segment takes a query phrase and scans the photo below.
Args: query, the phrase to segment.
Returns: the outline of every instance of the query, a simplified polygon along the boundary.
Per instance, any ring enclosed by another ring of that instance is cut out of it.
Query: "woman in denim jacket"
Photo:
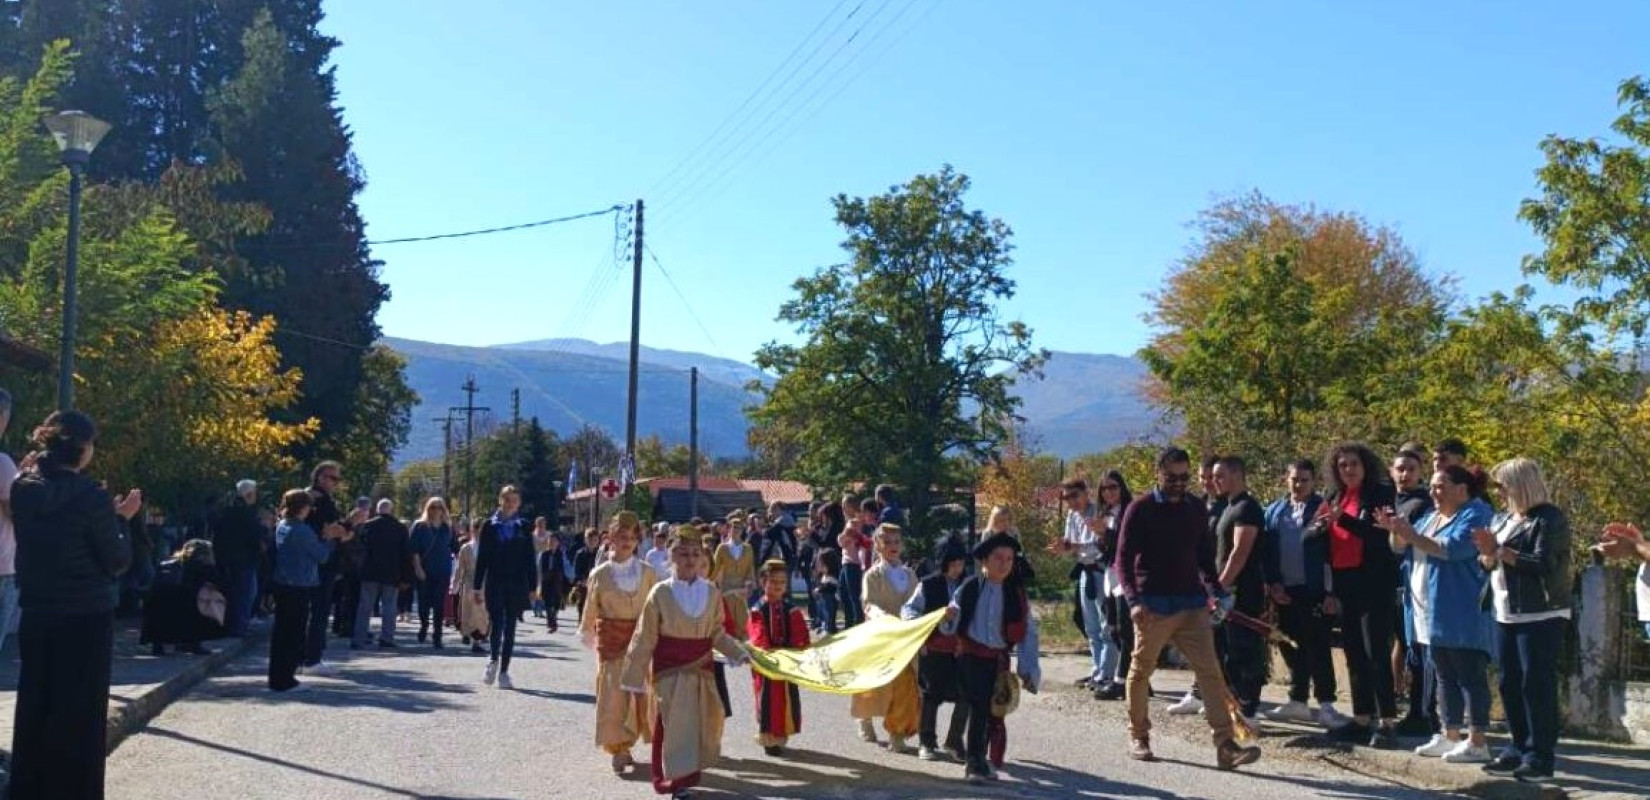
[[[1379,512],[1379,524],[1392,532],[1392,547],[1407,560],[1406,611],[1411,620],[1416,642],[1427,647],[1428,657],[1436,675],[1438,697],[1442,706],[1442,731],[1414,752],[1424,757],[1440,757],[1448,763],[1484,763],[1492,760],[1485,736],[1489,723],[1491,699],[1487,676],[1490,659],[1491,622],[1481,603],[1488,577],[1478,563],[1472,532],[1491,524],[1490,506],[1477,501],[1483,490],[1483,477],[1455,464],[1434,472],[1429,491],[1436,507],[1413,526],[1402,516]],[[1461,732],[1470,710],[1470,724],[1464,737]]]

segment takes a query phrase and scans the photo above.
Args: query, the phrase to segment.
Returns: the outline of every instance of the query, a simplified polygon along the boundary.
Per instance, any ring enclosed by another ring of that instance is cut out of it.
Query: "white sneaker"
[[[328,662],[322,662],[317,664],[303,668],[303,674],[313,676],[324,676],[335,675],[338,671],[337,666]]]
[[[925,761],[938,761],[943,760],[937,750],[925,746],[919,746],[918,753],[918,759]]]
[[[1309,723],[1315,720],[1314,714],[1304,702],[1290,701],[1262,714],[1264,718],[1271,721]]]
[[[1459,743],[1447,738],[1442,734],[1434,734],[1427,744],[1414,749],[1415,755],[1425,757],[1436,758],[1445,756],[1456,749]]]
[[[489,661],[485,669],[483,679],[484,684],[489,685],[494,684],[498,674],[498,663],[494,661]]]
[[[1199,698],[1188,692],[1180,701],[1170,706],[1167,711],[1170,715],[1181,716],[1187,716],[1199,714],[1204,711],[1204,704]]]
[[[1458,764],[1476,764],[1489,763],[1492,759],[1492,755],[1487,745],[1473,746],[1470,740],[1463,740],[1450,751],[1442,755],[1442,760],[1447,763]]]
[[[1352,719],[1340,713],[1332,703],[1323,703],[1315,715],[1319,724],[1330,730],[1342,727],[1352,721]]]
[[[877,738],[873,721],[869,719],[861,719],[859,722],[859,737],[866,742],[875,743]]]
[[[513,682],[508,672],[502,672],[497,675],[497,688],[503,690],[514,690]]]

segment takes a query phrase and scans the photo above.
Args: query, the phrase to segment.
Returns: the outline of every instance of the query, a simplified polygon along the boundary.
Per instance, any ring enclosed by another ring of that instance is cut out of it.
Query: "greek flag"
[[[634,460],[631,454],[626,453],[621,456],[619,468],[619,476],[621,487],[626,490],[635,483],[635,465]]]
[[[570,497],[574,494],[578,487],[578,468],[576,460],[570,461],[570,468],[566,483],[566,488],[567,496]]]

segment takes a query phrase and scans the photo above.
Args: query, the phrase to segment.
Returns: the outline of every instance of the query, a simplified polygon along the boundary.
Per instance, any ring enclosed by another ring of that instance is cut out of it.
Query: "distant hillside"
[[[537,416],[545,427],[566,436],[587,422],[607,430],[617,440],[622,440],[625,428],[628,361],[593,355],[525,349],[475,348],[387,338],[383,342],[407,359],[407,379],[422,401],[414,413],[410,441],[395,458],[398,464],[442,454],[442,425],[435,419],[446,415],[447,408],[465,405],[462,385],[472,373],[482,390],[476,397],[476,405],[490,407],[489,419],[500,424],[510,420],[510,390],[520,387],[523,419]],[[638,432],[643,437],[657,433],[668,442],[687,442],[689,430],[689,376],[686,370],[644,361],[639,374]],[[699,391],[699,432],[701,447],[713,456],[746,454],[744,407],[750,399],[742,387],[711,378],[708,372],[701,375]]]
[[[628,346],[623,343],[600,344],[578,339],[537,341],[489,347],[465,347],[388,338],[384,342],[408,359],[408,381],[423,401],[414,413],[412,434],[396,463],[440,456],[443,432],[437,419],[466,400],[459,388],[472,373],[482,389],[476,404],[492,408],[486,418],[501,424],[510,419],[510,389],[520,387],[523,418],[539,417],[544,426],[566,436],[587,421],[622,439],[625,425]],[[1064,457],[1093,453],[1155,432],[1158,417],[1145,400],[1141,388],[1147,370],[1135,359],[1113,355],[1053,353],[1042,380],[1025,380],[1017,389],[1024,402],[1021,412],[1039,450]],[[700,367],[700,443],[711,456],[745,455],[747,423],[741,409],[754,399],[742,388],[750,379],[772,380],[748,364],[694,353],[641,348],[639,435],[658,434],[669,443],[688,441],[688,367]]]
[[[1066,458],[1105,450],[1157,432],[1160,414],[1145,399],[1144,384],[1149,374],[1144,364],[1134,358],[1115,355],[1053,352],[1045,368],[1043,380],[1022,379],[1016,387],[1023,404],[1020,410],[1039,450]]]

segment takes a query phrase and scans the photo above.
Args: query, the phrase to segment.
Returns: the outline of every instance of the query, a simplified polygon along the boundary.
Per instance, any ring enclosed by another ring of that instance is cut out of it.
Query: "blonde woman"
[[[419,626],[417,641],[422,644],[432,632],[430,625],[432,613],[434,618],[432,645],[436,649],[443,649],[442,637],[445,620],[444,595],[450,585],[453,572],[453,555],[456,548],[455,534],[450,524],[445,501],[440,497],[431,497],[426,502],[419,518],[411,528],[409,545],[412,555],[414,574],[417,581]]]
[[[578,632],[583,644],[597,653],[596,692],[596,744],[611,756],[611,768],[619,775],[635,764],[631,750],[638,740],[650,742],[652,713],[649,694],[626,693],[621,686],[623,663],[649,593],[656,581],[655,572],[636,555],[642,527],[635,512],[621,511],[612,517],[607,538],[610,558],[592,570],[586,584],[586,594]]]
[[[474,577],[478,545],[477,541],[481,528],[480,521],[471,521],[464,536],[464,542],[458,553],[457,564],[449,590],[450,594],[457,596],[458,616],[460,631],[464,641],[470,644],[472,653],[478,654],[488,652],[482,643],[487,640],[491,630],[491,623],[484,600],[468,589]]]

